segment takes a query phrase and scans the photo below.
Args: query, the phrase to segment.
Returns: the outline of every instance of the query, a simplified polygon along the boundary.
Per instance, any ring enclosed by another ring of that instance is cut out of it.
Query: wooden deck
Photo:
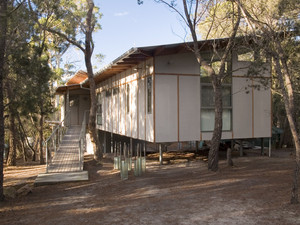
[[[81,126],[71,126],[64,137],[62,142],[53,158],[51,163],[48,167],[48,173],[43,174],[39,174],[35,182],[36,185],[47,184],[51,183],[66,182],[75,181],[88,180],[88,175],[87,171],[83,171],[80,167],[79,150],[79,143],[78,143],[80,132]]]

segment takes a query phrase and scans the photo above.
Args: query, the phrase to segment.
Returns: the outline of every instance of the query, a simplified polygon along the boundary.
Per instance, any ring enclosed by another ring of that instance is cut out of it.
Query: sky
[[[92,65],[97,67],[94,72],[96,72],[133,47],[139,47],[157,45],[176,43],[183,42],[187,35],[179,16],[169,8],[162,4],[155,3],[154,0],[144,0],[144,4],[140,5],[137,4],[137,0],[95,0],[95,5],[99,7],[100,11],[103,15],[99,22],[100,22],[102,29],[93,34],[93,38],[95,43],[94,56],[97,54],[101,54],[105,56],[102,63],[100,63],[94,59]],[[74,63],[76,70],[85,70],[84,60],[82,52],[73,48],[67,52],[64,58],[64,62]]]

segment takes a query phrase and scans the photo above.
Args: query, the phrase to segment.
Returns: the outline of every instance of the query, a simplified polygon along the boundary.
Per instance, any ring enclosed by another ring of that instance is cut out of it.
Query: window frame
[[[96,116],[97,114],[97,125],[98,125],[102,126],[103,124],[103,114],[102,99],[102,94],[103,93],[99,92],[96,97],[97,99],[97,111]]]
[[[213,88],[210,77],[206,74],[207,75],[203,75],[201,72],[203,71],[200,67],[200,88],[201,86],[200,95],[200,100],[201,102],[200,107],[201,111],[200,122],[201,124],[200,128],[201,132],[212,132],[214,128],[214,122],[215,120],[214,115],[215,107],[214,98],[213,100],[208,102],[213,102],[213,104],[209,105],[203,105],[203,98],[206,96],[203,96],[203,87],[211,89],[212,91],[211,93],[213,94]],[[232,107],[233,104],[232,99],[232,80],[231,65],[232,65],[230,60],[228,60],[226,66],[227,79],[225,81],[222,85],[223,110],[222,119],[223,126],[222,127],[222,132],[227,131],[232,131]],[[204,111],[208,112],[209,111],[213,112],[213,118],[209,118],[211,119],[213,124],[213,128],[211,129],[204,129],[202,125],[205,124],[201,121],[203,120],[202,116],[204,115]],[[224,106],[224,100],[223,89],[226,88],[230,89],[230,105],[228,106]],[[224,121],[225,111],[229,111],[230,113],[230,128],[228,129],[224,129]],[[213,63],[217,62],[220,60],[215,60],[210,63]]]
[[[146,108],[147,114],[152,114],[153,110],[153,80],[152,76],[148,76],[146,79],[146,104],[147,110]],[[150,81],[152,82],[149,82]]]

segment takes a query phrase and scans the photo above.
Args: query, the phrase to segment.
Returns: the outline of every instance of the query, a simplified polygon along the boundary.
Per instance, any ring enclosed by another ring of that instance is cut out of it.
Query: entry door
[[[76,96],[70,96],[70,121],[71,119],[70,124],[73,125],[79,125],[79,97],[78,95]]]

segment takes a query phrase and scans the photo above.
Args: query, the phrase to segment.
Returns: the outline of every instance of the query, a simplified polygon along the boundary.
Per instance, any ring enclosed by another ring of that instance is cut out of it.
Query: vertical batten
[[[179,80],[179,75],[177,75],[177,141],[180,142],[180,95]]]
[[[155,107],[156,109],[155,105],[156,107],[155,100],[156,96],[155,91],[155,76],[156,78],[155,69],[155,59],[153,56],[152,60],[153,72],[153,79],[152,83],[153,87],[152,93],[153,97],[152,106],[153,122],[153,141],[155,144],[156,140],[156,112]]]

